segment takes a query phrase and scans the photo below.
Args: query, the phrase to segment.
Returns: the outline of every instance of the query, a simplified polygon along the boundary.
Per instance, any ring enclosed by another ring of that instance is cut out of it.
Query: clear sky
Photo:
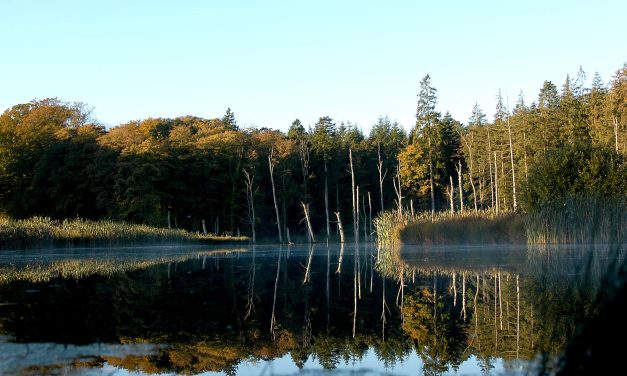
[[[108,126],[146,117],[173,117],[189,114],[208,118],[221,117],[230,106],[240,125],[286,129],[296,117],[306,125],[313,125],[320,116],[330,115],[336,122],[353,121],[367,132],[380,115],[387,115],[409,129],[415,122],[416,98],[421,78],[428,73],[438,92],[438,111],[450,111],[455,119],[466,122],[476,101],[491,119],[499,88],[512,106],[522,90],[528,103],[535,100],[544,80],[551,80],[560,88],[568,72],[573,76],[582,65],[589,81],[597,70],[606,83],[627,59],[627,0],[565,1],[538,0],[517,1],[421,1],[417,0],[399,1],[336,1],[154,0],[0,0],[0,110],[37,98],[56,97],[65,101],[81,101],[95,107],[94,114],[98,121]]]

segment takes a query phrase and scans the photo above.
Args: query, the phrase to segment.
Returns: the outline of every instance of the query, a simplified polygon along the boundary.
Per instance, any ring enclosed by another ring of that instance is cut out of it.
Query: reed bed
[[[14,220],[6,217],[0,219],[0,249],[58,246],[86,246],[132,244],[143,243],[156,244],[179,243],[220,244],[228,242],[246,242],[249,238],[241,237],[218,236],[211,234],[207,235],[189,232],[181,229],[169,229],[107,220],[99,221],[84,220],[79,218],[59,221],[44,217],[33,217],[28,219]]]
[[[509,212],[497,214],[492,211],[466,211],[462,213],[436,212],[432,217],[430,212],[421,212],[414,214],[404,212],[400,215],[395,211],[390,211],[383,213],[375,219],[374,223],[376,230],[379,244],[387,246],[402,244],[435,245],[460,244],[526,244],[524,224],[522,215]]]
[[[526,215],[526,224],[527,240],[529,244],[601,244],[622,245],[627,242],[627,197],[623,196],[615,197],[578,197],[544,204],[537,210]]]

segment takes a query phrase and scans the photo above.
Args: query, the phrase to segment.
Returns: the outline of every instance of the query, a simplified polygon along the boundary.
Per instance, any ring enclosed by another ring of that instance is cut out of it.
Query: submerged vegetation
[[[37,217],[21,220],[16,220],[0,217],[0,249],[13,248],[62,246],[103,246],[127,244],[170,244],[174,243],[217,244],[244,242],[249,240],[245,237],[237,237],[206,235],[198,233],[193,233],[180,229],[171,229],[103,220],[104,221],[92,221],[80,219],[62,220],[53,220],[49,218]]]

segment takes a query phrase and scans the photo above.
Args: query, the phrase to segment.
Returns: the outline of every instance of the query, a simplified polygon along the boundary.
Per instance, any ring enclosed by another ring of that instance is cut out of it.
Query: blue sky
[[[94,114],[98,121],[108,126],[146,117],[173,117],[190,114],[209,118],[222,116],[228,106],[233,110],[240,125],[286,129],[296,117],[306,125],[313,125],[320,116],[330,115],[336,122],[351,121],[368,131],[379,115],[387,115],[409,129],[415,122],[416,97],[421,77],[429,73],[438,92],[438,111],[450,111],[457,120],[466,122],[476,101],[491,119],[499,88],[513,105],[522,89],[528,103],[535,100],[544,80],[550,80],[560,87],[567,73],[574,75],[581,64],[590,81],[596,70],[606,83],[627,59],[627,1],[416,1],[260,1],[54,0],[1,0],[0,5],[0,38],[3,52],[0,61],[0,110],[35,98],[56,97],[68,101],[81,101],[95,107]]]

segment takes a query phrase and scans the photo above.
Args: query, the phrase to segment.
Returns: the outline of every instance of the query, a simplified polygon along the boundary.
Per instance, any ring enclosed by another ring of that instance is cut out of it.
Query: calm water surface
[[[318,245],[313,246],[263,246],[227,249],[162,247],[111,249],[65,249],[0,253],[0,375],[246,374],[257,375],[309,373],[368,374],[529,374],[562,353],[574,334],[577,322],[599,310],[596,296],[608,271],[623,261],[615,252],[566,247],[544,250],[521,247],[405,248],[393,252],[377,249],[372,245]]]

